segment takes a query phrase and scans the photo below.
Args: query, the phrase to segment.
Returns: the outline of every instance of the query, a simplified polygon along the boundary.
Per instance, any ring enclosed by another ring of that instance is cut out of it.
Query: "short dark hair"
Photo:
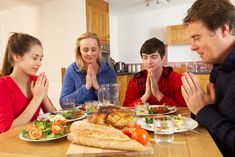
[[[165,54],[165,44],[160,40],[154,37],[154,38],[149,39],[145,41],[140,50],[140,52],[141,58],[143,53],[146,54],[152,54],[158,52],[160,54],[161,58],[163,58]]]
[[[186,24],[197,21],[197,20],[201,20],[209,30],[214,32],[216,30],[221,26],[225,24],[228,24],[231,30],[231,34],[235,34],[235,7],[231,4],[229,0],[197,0],[191,7],[187,12],[187,16],[183,19],[184,24]]]

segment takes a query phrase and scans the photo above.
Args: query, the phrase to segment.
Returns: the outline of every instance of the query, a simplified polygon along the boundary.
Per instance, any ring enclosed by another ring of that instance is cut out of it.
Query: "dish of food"
[[[198,126],[198,122],[190,118],[181,116],[182,115],[173,115],[169,116],[171,117],[174,123],[174,130],[175,134],[177,132],[185,132],[185,131],[194,129]],[[137,120],[137,124],[141,125],[141,128],[145,129],[149,131],[154,131],[153,126],[153,121],[151,117],[149,116],[144,117],[146,118],[141,118]]]
[[[42,114],[38,116],[37,120],[42,121],[48,120],[52,122],[57,120],[58,119],[63,119],[63,116],[66,122],[72,122],[78,120],[84,119],[87,115],[88,114],[84,111],[80,110],[60,110],[62,111],[58,111],[54,113],[48,113]]]
[[[141,116],[156,115],[163,114],[165,115],[175,113],[177,110],[175,106],[159,105],[136,105],[135,108],[135,113],[137,116]]]
[[[50,141],[62,138],[67,136],[69,134],[67,134],[60,136],[52,138],[48,138],[36,139],[37,140],[33,139],[30,139],[26,137],[25,137],[21,134],[19,134],[19,138],[24,141],[33,142],[43,142]]]
[[[32,142],[41,142],[54,140],[62,138],[68,135],[70,125],[66,124],[66,122],[64,121],[57,121],[53,122],[47,121],[34,121],[33,124],[26,129],[27,128],[22,128],[20,131],[19,138],[22,140]]]
[[[176,106],[159,105],[152,105],[150,106],[149,107],[149,115],[164,114],[171,114],[176,112],[177,111]]]

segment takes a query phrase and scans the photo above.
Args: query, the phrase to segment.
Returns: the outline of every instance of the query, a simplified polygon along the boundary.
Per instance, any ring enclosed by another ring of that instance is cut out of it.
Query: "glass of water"
[[[75,98],[66,98],[63,102],[63,109],[66,110],[74,110],[75,108]]]
[[[156,116],[153,120],[154,134],[154,139],[156,143],[161,144],[169,144],[173,142],[174,138],[174,124],[172,120],[171,120],[169,116],[163,115],[158,115],[160,116]]]
[[[141,116],[148,115],[149,111],[149,104],[147,103],[141,102],[139,102],[135,104],[135,112],[137,116]]]

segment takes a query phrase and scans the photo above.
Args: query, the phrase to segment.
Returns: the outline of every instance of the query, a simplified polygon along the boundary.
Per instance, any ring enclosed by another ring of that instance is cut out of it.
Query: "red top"
[[[151,105],[165,104],[170,106],[185,107],[186,107],[186,104],[182,95],[181,90],[182,81],[181,80],[182,75],[178,73],[173,71],[174,70],[170,67],[163,67],[163,71],[161,77],[158,82],[159,88],[159,89],[162,93],[164,96],[161,100],[157,100],[157,98],[152,95],[148,100],[147,102]],[[134,104],[138,102],[142,102],[141,97],[144,95],[146,87],[147,71],[145,70],[134,75],[134,77],[129,81],[128,86],[126,93],[125,100],[123,106],[130,107],[134,107]]]
[[[14,120],[15,119],[23,112],[28,105],[31,100],[31,98],[26,97],[18,86],[10,76],[6,76],[4,77],[0,77],[0,133],[4,132],[10,129],[11,126]],[[42,109],[42,103],[36,111],[31,120],[32,121],[36,119],[39,114],[41,107]],[[34,80],[36,78],[31,78],[31,80]]]

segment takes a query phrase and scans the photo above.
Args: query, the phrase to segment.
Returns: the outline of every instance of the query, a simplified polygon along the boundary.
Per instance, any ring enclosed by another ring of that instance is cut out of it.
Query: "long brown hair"
[[[97,34],[89,32],[84,32],[86,33],[81,34],[76,41],[75,55],[75,59],[76,63],[79,68],[80,71],[86,70],[85,67],[85,63],[81,55],[80,46],[80,41],[84,39],[91,38],[96,40],[99,48],[99,52],[100,50],[100,45],[101,47],[100,41],[97,35]],[[100,54],[97,59],[97,63],[100,63]]]
[[[9,37],[5,52],[2,69],[2,75],[5,76],[11,74],[13,70],[14,64],[13,55],[24,56],[24,54],[28,52],[34,45],[37,45],[42,46],[41,41],[36,38],[30,35],[22,33],[14,33]]]

